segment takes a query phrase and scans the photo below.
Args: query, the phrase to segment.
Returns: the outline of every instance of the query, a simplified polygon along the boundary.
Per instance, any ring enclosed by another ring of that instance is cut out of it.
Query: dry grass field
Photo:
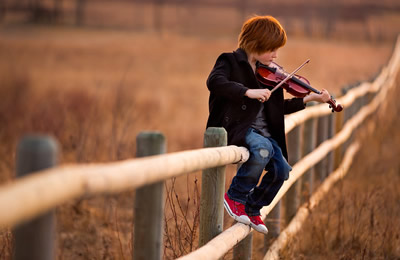
[[[135,157],[135,137],[141,130],[158,130],[165,134],[170,152],[202,147],[202,139],[208,112],[208,94],[205,81],[219,53],[236,49],[236,36],[216,38],[178,35],[171,33],[158,34],[146,32],[121,31],[23,25],[19,26],[0,26],[0,143],[0,185],[12,181],[15,169],[15,148],[19,139],[26,133],[45,133],[56,137],[60,141],[62,152],[61,163],[75,163],[111,161]],[[58,224],[58,259],[129,259],[133,248],[130,242],[132,231],[132,204],[134,192],[130,191],[119,195],[72,201],[57,208]],[[277,62],[290,71],[310,57],[311,63],[301,70],[301,74],[308,78],[315,88],[325,88],[338,97],[343,87],[373,78],[390,57],[393,43],[388,42],[374,43],[355,41],[296,38],[289,35],[289,43],[280,51]],[[199,180],[199,173],[167,182],[166,213],[165,258],[169,259],[186,253],[197,246],[196,238]],[[9,230],[0,230],[0,259],[9,259],[12,251],[12,237]],[[226,217],[226,227],[233,222]],[[232,173],[226,178],[229,184]],[[189,220],[182,225],[184,217]],[[374,141],[374,145],[379,146],[379,142]],[[371,191],[371,196],[379,194]]]
[[[400,259],[400,191],[397,186],[400,181],[400,163],[398,159],[400,152],[400,136],[399,131],[400,121],[395,119],[400,114],[400,105],[397,99],[400,93],[400,74],[397,78],[397,89],[392,91],[390,97],[360,130],[356,138],[362,145],[346,178],[338,182],[317,208],[311,210],[310,215],[299,234],[290,241],[282,253],[282,259]]]
[[[397,89],[392,90],[387,100],[363,125],[353,139],[360,142],[361,148],[355,157],[346,177],[334,185],[327,196],[320,202],[318,206],[310,210],[309,216],[295,237],[292,237],[280,253],[281,259],[400,259],[400,192],[398,185],[400,178],[400,164],[398,158],[400,147],[399,121],[395,119],[400,111],[400,105],[397,98],[400,93],[400,74],[396,79]],[[253,259],[262,259],[264,255],[263,236],[254,232],[253,239]]]

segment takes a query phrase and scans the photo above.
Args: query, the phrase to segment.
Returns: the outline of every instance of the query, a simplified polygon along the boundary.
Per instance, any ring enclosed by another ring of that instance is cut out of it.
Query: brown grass
[[[397,98],[400,93],[400,73],[397,79],[397,89],[392,90],[387,100],[380,108],[359,131],[356,138],[362,145],[360,151],[356,156],[347,176],[338,183],[334,187],[317,208],[313,209],[297,236],[293,238],[281,252],[282,259],[400,259],[400,209],[399,205],[400,193],[398,186],[400,179],[400,164],[398,158],[400,151],[400,135],[398,129],[400,122],[395,119],[400,111],[400,107]]]
[[[187,37],[165,33],[161,36],[151,33],[140,33],[121,31],[34,27],[28,26],[13,27],[1,26],[0,31],[0,112],[0,182],[4,184],[13,178],[15,166],[15,147],[20,137],[26,133],[39,132],[55,136],[62,145],[62,163],[70,163],[110,161],[133,157],[135,153],[135,138],[139,131],[152,129],[161,131],[167,136],[169,152],[201,147],[207,112],[208,92],[205,86],[207,76],[220,52],[235,50],[237,37],[217,38]],[[57,208],[58,228],[58,259],[120,259],[129,258],[133,249],[131,245],[133,190],[114,196],[101,196],[90,199],[70,201]],[[291,38],[280,54],[278,62],[291,70],[306,59],[311,57],[311,64],[302,70],[302,75],[306,76],[316,88],[326,88],[337,96],[344,85],[371,78],[388,59],[391,53],[391,44],[372,45],[358,42],[337,42]],[[196,229],[198,225],[198,190],[200,183],[198,173],[167,182],[166,221],[166,259],[183,254],[197,247]],[[11,252],[12,238],[8,229],[0,233],[0,258],[9,259]],[[232,175],[231,170],[227,178],[227,186]],[[225,227],[233,222],[226,218]],[[184,235],[177,239],[178,233]]]

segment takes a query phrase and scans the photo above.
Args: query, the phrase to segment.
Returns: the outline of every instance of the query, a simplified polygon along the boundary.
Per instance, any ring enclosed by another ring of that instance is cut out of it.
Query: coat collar
[[[248,58],[246,52],[241,48],[239,48],[233,52],[235,57],[236,58],[238,62],[244,62],[248,63]]]
[[[250,72],[252,76],[253,84],[251,84],[255,87],[252,88],[257,88],[254,86],[257,86],[258,88],[262,88],[261,87],[255,75],[253,70],[250,65],[248,61],[248,58],[246,52],[241,48],[239,48],[233,52],[233,54],[238,63],[246,64],[247,65],[243,65],[248,67],[248,72],[249,74]],[[258,67],[258,64],[257,65]]]
[[[247,62],[248,64],[248,59],[247,54],[243,49],[239,48],[233,52],[238,62]],[[259,61],[256,61],[256,67],[258,67],[260,63]]]

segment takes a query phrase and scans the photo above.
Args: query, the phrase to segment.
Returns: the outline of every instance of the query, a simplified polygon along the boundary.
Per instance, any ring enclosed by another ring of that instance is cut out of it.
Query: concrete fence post
[[[300,178],[299,180],[295,182],[287,192],[284,198],[284,209],[285,225],[287,225],[291,220],[296,213],[300,205],[301,180]],[[291,131],[287,135],[288,146],[289,164],[292,166],[300,160],[301,156],[301,141],[302,125],[296,127]]]
[[[55,232],[56,228],[56,219],[54,209],[50,211],[17,226],[13,231],[15,242],[15,249],[13,259],[18,260],[30,259],[35,260],[51,260],[56,258],[55,254],[56,236]],[[19,143],[17,148],[16,163],[16,177],[19,178],[47,168],[53,167],[58,163],[59,151],[59,146],[55,139],[47,136],[31,135],[23,138]]]
[[[223,199],[225,187],[225,174],[226,166],[217,167],[203,170],[202,174],[201,197],[199,233],[199,247],[204,245],[213,238],[222,232],[223,228]],[[223,128],[210,127],[205,131],[204,138],[204,147],[218,147],[227,145],[227,131]]]
[[[136,190],[134,209],[134,219],[133,250],[132,255],[133,259],[138,260],[144,259],[149,260],[158,260],[162,259],[163,245],[163,234],[164,224],[163,220],[164,216],[164,181],[144,186]],[[137,137],[137,157],[142,157],[160,154],[166,153],[166,143],[165,138],[162,133],[156,132],[141,132]]]

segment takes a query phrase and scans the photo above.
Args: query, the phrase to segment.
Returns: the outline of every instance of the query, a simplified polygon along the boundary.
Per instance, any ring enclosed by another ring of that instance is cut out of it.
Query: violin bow
[[[297,68],[291,73],[287,75],[285,79],[284,79],[277,85],[271,90],[271,94],[272,93],[287,81],[293,77],[297,71],[298,71],[304,66],[308,63],[309,63],[310,59],[307,59],[306,61]]]

